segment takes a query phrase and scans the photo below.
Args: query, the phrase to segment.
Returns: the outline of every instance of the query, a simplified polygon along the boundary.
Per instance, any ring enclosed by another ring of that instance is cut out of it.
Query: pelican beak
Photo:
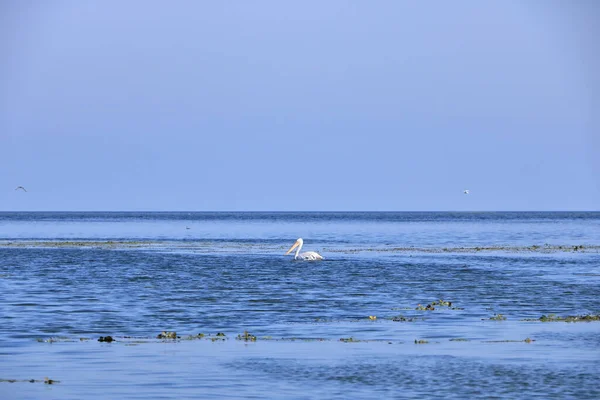
[[[299,241],[296,241],[294,244],[285,254],[286,255],[290,254],[299,244]]]

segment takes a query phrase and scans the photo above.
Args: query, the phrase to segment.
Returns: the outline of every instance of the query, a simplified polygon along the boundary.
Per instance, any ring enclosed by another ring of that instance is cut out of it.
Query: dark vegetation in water
[[[201,339],[205,337],[206,336],[202,333],[198,333],[197,335],[190,335],[185,339],[188,340]]]
[[[418,304],[416,308],[414,309],[421,311],[431,311],[435,310],[435,307],[430,304],[428,304],[425,306]]]
[[[323,248],[322,251],[330,253],[339,253],[352,254],[364,252],[419,253],[470,253],[493,252],[534,253],[558,253],[569,252],[600,253],[600,245],[555,245],[545,244],[543,245],[517,246],[486,246],[464,247],[374,247],[352,248]],[[92,248],[121,249],[159,246],[164,245],[165,241],[149,240],[82,240],[78,241],[64,240],[0,240],[0,247],[10,247],[29,248],[33,247],[54,248]],[[241,243],[233,243],[223,248],[234,253],[240,249],[259,248],[268,248],[263,245],[252,245]],[[189,248],[207,248],[206,243],[186,241],[182,246]],[[271,246],[272,250],[277,251],[283,247]]]
[[[324,249],[324,251],[332,253],[342,253],[353,254],[361,252],[381,252],[404,253],[469,253],[492,252],[531,253],[550,253],[573,252],[583,252],[596,253],[600,252],[600,246],[596,245],[555,245],[545,244],[543,245],[519,246],[486,246],[464,247],[399,247],[340,249]]]
[[[181,338],[177,336],[176,332],[164,331],[157,335],[158,340],[159,339],[178,339]]]
[[[243,334],[237,334],[239,335],[235,338],[238,340],[249,341],[255,341],[257,340],[256,336],[250,334],[250,333],[246,331],[245,330]]]
[[[156,243],[157,242],[145,241],[111,241],[113,240],[105,241],[74,241],[50,240],[32,241],[24,240],[22,241],[10,241],[0,242],[0,247],[35,247],[78,248],[86,248],[90,247],[97,248],[135,247]]]
[[[238,335],[234,338],[239,341],[248,342],[266,341],[289,342],[301,341],[306,342],[327,342],[336,341],[344,343],[376,343],[399,344],[405,343],[403,341],[387,339],[370,339],[368,340],[358,339],[352,336],[336,339],[301,337],[275,338],[268,336],[258,337],[246,331]],[[156,343],[156,341],[149,337],[133,337],[127,336],[119,337],[119,341],[110,336],[98,338],[99,342],[118,342],[127,345],[134,345],[148,343]],[[220,332],[214,335],[207,335],[200,333],[196,335],[190,335],[183,338],[176,336],[176,339],[170,339],[176,342],[183,340],[202,340],[214,342],[229,340],[225,334]],[[527,338],[523,340],[481,340],[480,343],[517,343],[521,342],[530,343],[535,341],[535,339]],[[53,338],[45,340],[38,339],[39,342],[51,343],[56,342],[76,342],[77,340],[65,338]],[[457,342],[471,342],[471,339],[461,338],[452,338],[448,341]],[[427,344],[431,341],[424,339],[415,339],[414,344]],[[163,335],[159,334],[157,338],[164,342]],[[78,341],[88,341],[91,339],[82,338]],[[110,337],[113,340],[105,340]],[[5,381],[9,381],[0,379],[0,382]]]
[[[520,343],[518,342],[531,343],[535,341],[535,340],[528,337],[529,338],[527,338],[523,340],[497,340],[485,341],[481,341],[484,343]]]
[[[61,382],[58,380],[51,379],[47,377],[46,376],[43,380],[29,379],[0,379],[0,382],[14,383],[21,382],[36,383],[40,383],[49,384],[47,385],[59,383]]]
[[[402,315],[398,315],[391,318],[391,320],[395,322],[414,322],[419,319],[415,317],[406,317]]]
[[[589,315],[568,316],[564,317],[558,316],[554,314],[550,314],[546,315],[542,315],[539,319],[525,319],[522,321],[558,322],[585,322],[600,321],[600,314],[596,315],[588,314]]]
[[[213,335],[201,333],[194,335],[188,335],[183,338],[173,331],[163,331],[155,337],[163,341],[195,340],[218,341],[225,341],[229,339],[225,333],[219,332]],[[525,319],[521,321],[540,322],[587,322],[600,321],[600,314],[592,314],[562,317],[555,314],[548,314],[536,319]],[[235,336],[236,340],[247,342],[266,341],[329,341],[333,339],[319,338],[306,338],[290,337],[274,338],[270,336],[258,337],[244,330],[244,332]],[[427,316],[432,311],[444,309],[449,310],[463,310],[463,308],[455,307],[452,302],[440,299],[424,305],[418,304],[416,308],[409,307],[399,308],[393,308],[393,310],[422,311],[426,311]],[[151,343],[152,339],[148,337],[135,337],[127,336],[119,337],[119,340],[112,336],[100,336],[96,341],[109,343],[119,341],[127,345],[132,345],[144,343]],[[393,341],[389,339],[361,340],[350,336],[341,338],[337,341],[346,343],[369,342],[404,343],[401,341]],[[385,317],[385,319],[397,322],[413,322],[424,320],[424,317],[414,316],[397,315],[392,317]],[[37,339],[37,341],[46,343],[63,342],[89,341],[89,338],[81,338],[77,340],[67,337],[53,337],[44,339]],[[527,338],[523,340],[507,340],[479,341],[483,343],[502,343],[519,342],[532,343],[535,339]],[[482,318],[482,320],[503,321],[507,319],[503,314],[495,314],[488,318]],[[464,338],[451,338],[450,341],[459,342],[468,342],[472,340]],[[414,344],[426,344],[430,341],[423,339],[415,339]],[[377,321],[377,316],[367,316],[370,321]],[[317,322],[332,322],[318,319]],[[365,321],[364,317],[356,321]]]
[[[446,301],[442,299],[441,299],[434,301],[424,306],[420,304],[419,303],[415,309],[421,311],[432,311],[436,309],[436,307],[440,307],[438,308],[444,307],[448,309],[455,310],[463,310],[463,308],[458,307],[454,307],[452,302],[450,301]]]

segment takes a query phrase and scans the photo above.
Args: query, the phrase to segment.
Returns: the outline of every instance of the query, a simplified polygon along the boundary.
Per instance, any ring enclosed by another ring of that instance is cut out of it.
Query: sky
[[[404,1],[115,1],[64,1],[4,0],[0,2],[0,211],[427,211],[600,210],[600,24],[600,2],[593,0],[470,1],[436,2]],[[14,189],[21,184],[28,192]]]

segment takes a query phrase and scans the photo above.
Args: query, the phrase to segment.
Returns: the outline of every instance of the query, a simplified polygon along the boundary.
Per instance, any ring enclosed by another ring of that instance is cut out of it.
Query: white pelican
[[[469,194],[469,190],[467,189],[462,192],[465,194]]]
[[[323,257],[317,253],[313,251],[303,252],[305,253],[299,253],[303,245],[303,238],[298,238],[294,245],[284,254],[286,255],[290,254],[297,246],[297,249],[294,258],[296,260],[301,259],[299,260],[314,261],[319,260],[323,260]]]

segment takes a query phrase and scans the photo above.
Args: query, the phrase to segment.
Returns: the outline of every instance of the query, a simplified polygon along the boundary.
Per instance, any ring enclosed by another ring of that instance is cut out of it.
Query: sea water
[[[338,213],[72,212],[36,212],[28,213],[0,213],[0,399],[43,399],[284,398],[288,399],[335,398],[600,398],[600,322],[540,321],[543,315],[551,318],[600,314],[600,212],[391,213],[364,212]],[[302,262],[284,254],[299,236],[304,239],[304,250],[322,253],[324,262]],[[156,338],[163,332],[176,332],[178,339]],[[97,341],[105,335],[115,339],[111,343]]]

